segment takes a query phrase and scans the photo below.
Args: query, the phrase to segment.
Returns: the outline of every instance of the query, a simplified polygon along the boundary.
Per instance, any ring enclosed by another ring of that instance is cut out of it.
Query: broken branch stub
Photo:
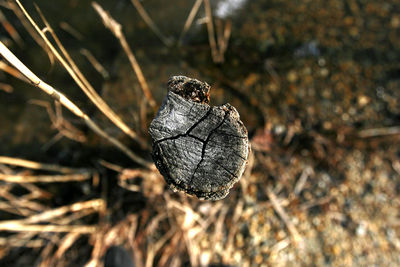
[[[183,76],[172,76],[168,82],[168,92],[156,116],[150,125],[149,132],[153,139],[153,148],[152,157],[158,169],[165,179],[170,188],[183,191],[189,194],[196,195],[199,199],[214,200],[222,199],[229,193],[229,189],[239,180],[245,168],[249,151],[249,142],[246,128],[240,120],[237,110],[229,104],[217,107],[208,106],[210,86],[206,83]]]

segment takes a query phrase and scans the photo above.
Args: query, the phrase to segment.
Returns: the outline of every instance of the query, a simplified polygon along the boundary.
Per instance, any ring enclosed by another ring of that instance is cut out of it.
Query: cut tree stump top
[[[240,118],[236,109],[229,104],[216,107],[209,107],[209,94],[210,86],[206,83],[183,76],[172,76],[168,83],[168,92],[156,116],[150,125],[149,132],[153,139],[153,148],[152,157],[158,169],[165,179],[168,185],[174,190],[180,190],[192,195],[196,195],[199,199],[216,200],[224,198],[229,193],[229,189],[239,180],[244,171],[249,151],[249,145],[247,131]]]

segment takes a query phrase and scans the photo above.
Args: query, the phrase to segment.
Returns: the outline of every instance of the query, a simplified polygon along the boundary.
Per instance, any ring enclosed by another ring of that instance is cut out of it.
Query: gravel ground
[[[292,1],[274,0],[270,1],[243,1],[240,7],[221,20],[232,22],[232,33],[223,64],[212,63],[205,25],[192,26],[181,47],[166,49],[149,31],[132,7],[122,1],[115,5],[107,2],[111,13],[120,20],[156,99],[159,103],[165,94],[165,83],[171,75],[181,74],[207,81],[212,85],[211,102],[215,106],[228,102],[236,107],[249,131],[253,150],[244,176],[224,201],[205,202],[170,192],[159,174],[144,172],[138,195],[110,183],[106,186],[109,194],[108,229],[123,221],[128,225],[133,224],[130,216],[136,216],[137,228],[134,245],[121,234],[112,245],[120,245],[142,256],[135,256],[136,263],[143,261],[163,237],[169,236],[159,250],[155,250],[155,265],[172,265],[285,266],[393,266],[400,265],[400,50],[400,4],[396,1],[337,1]],[[60,164],[98,167],[98,157],[131,168],[121,155],[76,123],[88,137],[87,143],[79,145],[67,140],[61,140],[44,152],[40,149],[55,133],[50,124],[44,126],[47,115],[41,108],[24,105],[28,100],[41,96],[30,92],[31,88],[19,90],[20,84],[3,77],[4,82],[15,85],[15,93],[0,92],[0,108],[6,116],[0,134],[7,145],[0,153],[43,161],[54,161]],[[127,60],[116,44],[106,38],[101,44],[89,38],[109,35],[96,17],[91,15],[89,1],[83,1],[81,10],[70,1],[64,1],[72,11],[65,19],[82,32],[88,32],[84,43],[102,58],[111,75],[110,79],[103,82],[95,72],[87,71],[106,101],[134,127],[146,135],[146,123],[151,120],[151,110],[147,108],[147,121],[142,121],[140,90]],[[162,31],[178,36],[192,3],[177,0],[170,4],[154,0],[143,3]],[[94,242],[85,240],[73,246],[59,266],[86,259]],[[104,118],[87,103],[85,108],[109,132],[114,133]],[[66,89],[70,86],[57,69],[48,78]],[[78,25],[78,12],[88,12],[88,24]],[[50,206],[70,204],[71,198],[60,196]],[[16,253],[10,253],[2,258],[5,263],[18,263]],[[92,189],[89,194],[80,198],[78,193],[74,194],[74,200],[105,194]],[[212,7],[216,11],[223,1],[215,1]],[[157,12],[159,5],[167,5],[162,12]],[[79,104],[86,103],[81,97],[75,97]],[[27,48],[20,53],[33,54]],[[69,43],[73,52],[80,50]],[[127,142],[118,131],[116,136]],[[26,256],[37,257],[37,251]],[[107,173],[113,180],[117,175]],[[183,11],[175,16],[175,10]],[[168,24],[168,18],[176,18]]]

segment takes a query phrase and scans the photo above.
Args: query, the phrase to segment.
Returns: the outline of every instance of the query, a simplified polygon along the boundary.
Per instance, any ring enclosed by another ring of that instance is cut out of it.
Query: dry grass
[[[93,214],[102,217],[107,206],[103,198],[77,202],[73,204],[55,208],[43,203],[54,198],[53,194],[35,184],[68,182],[77,183],[98,176],[92,171],[30,161],[18,158],[0,157],[0,162],[5,165],[1,165],[0,178],[2,185],[0,192],[0,196],[3,200],[0,204],[0,210],[4,213],[20,219],[0,220],[0,233],[9,233],[0,237],[0,246],[4,254],[13,247],[32,248],[43,248],[42,253],[44,260],[41,265],[45,266],[44,262],[51,263],[60,259],[65,251],[72,246],[74,242],[83,235],[93,235],[98,229],[98,224],[86,225],[81,223],[82,219]],[[47,171],[64,174],[42,175],[34,175],[26,168]],[[23,167],[22,171],[5,166],[7,165]],[[48,240],[54,240],[58,246],[57,250],[53,249],[55,244]],[[16,190],[22,189],[26,192],[15,194]]]
[[[49,95],[55,102],[55,112],[49,102],[33,101],[33,103],[45,107],[52,123],[59,133],[53,139],[63,136],[77,141],[86,142],[85,137],[69,122],[63,118],[60,104],[85,121],[92,130],[118,148],[145,169],[124,169],[114,164],[102,162],[104,166],[118,172],[118,185],[133,192],[140,192],[148,199],[149,207],[134,215],[129,215],[117,224],[113,224],[104,217],[115,212],[114,208],[123,202],[123,199],[109,207],[104,199],[94,199],[60,207],[53,207],[41,204],[44,198],[49,200],[55,196],[41,187],[46,184],[75,183],[91,180],[94,185],[98,184],[98,174],[90,170],[77,169],[4,156],[0,157],[0,181],[3,185],[0,196],[5,199],[0,205],[0,209],[4,212],[17,215],[23,219],[0,220],[0,231],[13,233],[0,239],[3,255],[12,247],[41,248],[42,260],[40,266],[65,264],[63,256],[83,235],[88,235],[90,242],[93,246],[91,258],[85,266],[99,266],[108,247],[116,245],[124,245],[134,249],[135,262],[137,266],[153,266],[156,256],[160,266],[168,265],[177,266],[183,264],[181,254],[188,254],[190,262],[194,267],[206,263],[209,257],[200,254],[199,244],[205,232],[215,231],[215,242],[222,242],[221,230],[229,209],[221,203],[205,203],[180,195],[176,196],[165,190],[163,179],[151,164],[141,158],[117,140],[109,135],[103,130],[75,104],[62,93],[39,78],[14,55],[4,44],[0,41],[0,53],[9,64],[2,63],[1,69],[22,80],[29,82]],[[122,120],[113,112],[98,95],[71,58],[52,28],[37,7],[37,9],[46,27],[42,30],[17,0],[18,10],[14,2],[9,2],[10,6],[20,18],[31,34],[49,54],[49,58],[55,58],[65,69],[94,104],[119,128],[146,147],[135,132],[124,124]],[[92,4],[102,18],[105,25],[118,38],[137,76],[145,97],[153,109],[156,105],[140,67],[121,30],[121,26],[105,11],[96,3]],[[161,33],[138,2],[132,1],[143,18],[166,45],[171,44]],[[83,51],[93,65],[100,73],[105,71],[88,51]],[[97,214],[97,223],[86,225],[81,223],[89,216]],[[26,194],[15,196],[12,190],[17,187],[22,187],[28,190]],[[48,31],[56,42],[56,48],[45,35]],[[139,185],[134,184],[137,179],[143,179],[143,183]],[[231,247],[234,231],[230,231],[230,243]],[[236,221],[240,210],[236,209],[235,215]],[[42,174],[43,170],[53,174]],[[185,25],[184,33],[190,26]],[[219,225],[214,231],[213,224]]]
[[[132,3],[142,18],[145,22],[150,28],[157,36],[167,47],[171,45],[173,41],[165,36],[154,22],[144,8],[140,1],[136,0],[131,0]]]
[[[328,183],[329,194],[316,197],[312,194],[326,173],[318,170],[317,165],[294,152],[296,148],[290,146],[294,138],[305,131],[298,120],[288,125],[287,132],[280,145],[288,148],[284,155],[274,147],[271,126],[257,132],[252,140],[252,150],[244,176],[225,201],[203,202],[183,194],[176,194],[167,189],[161,176],[153,165],[103,129],[79,107],[59,90],[42,80],[8,49],[9,45],[0,41],[0,53],[5,61],[0,61],[0,70],[33,85],[50,96],[52,102],[31,101],[47,110],[52,126],[59,132],[47,143],[47,148],[63,136],[85,144],[87,138],[80,129],[62,116],[62,109],[66,108],[83,121],[90,129],[127,155],[139,167],[128,169],[97,158],[98,163],[113,175],[98,174],[99,170],[75,168],[11,157],[0,156],[0,259],[4,258],[14,250],[25,250],[25,257],[36,260],[38,266],[73,266],[82,257],[84,266],[103,266],[105,252],[112,246],[120,246],[131,253],[136,266],[206,266],[215,262],[228,265],[242,264],[248,266],[267,262],[271,265],[284,262],[282,255],[301,261],[307,241],[324,234],[324,223],[330,227],[336,226],[332,221],[342,224],[350,220],[342,209],[344,200],[340,193],[350,199],[358,193],[346,185],[335,186]],[[147,129],[131,129],[100,97],[70,56],[41,12],[44,28],[40,28],[18,1],[8,0],[7,4],[38,44],[46,51],[51,63],[60,64],[87,96],[110,121],[149,153],[150,145],[140,133]],[[188,32],[202,4],[204,4],[211,57],[215,63],[223,63],[232,29],[231,21],[213,20],[210,0],[196,0],[183,27],[179,41]],[[122,31],[122,25],[112,18],[109,12],[94,2],[93,6],[102,19],[105,26],[118,40],[129,61],[141,87],[140,98],[146,100],[144,105],[154,109],[157,105],[140,66]],[[318,162],[335,166],[346,155],[342,148],[335,150],[336,143],[324,139],[317,134],[308,133],[306,137],[318,140],[314,145]],[[155,24],[139,1],[131,0],[135,7],[146,23],[165,45],[170,46],[171,42]],[[89,185],[91,193],[61,204],[54,204],[66,185],[82,188],[82,193]],[[363,139],[399,134],[399,127],[389,127],[364,130],[354,134]],[[103,77],[109,76],[106,70],[89,50],[81,50],[83,54]],[[308,212],[314,208],[327,209],[326,213],[311,222]],[[270,73],[275,83],[280,84],[281,79],[271,65],[265,64],[266,71]],[[372,237],[381,230],[371,220],[368,227]],[[393,218],[387,222],[387,227],[399,227],[399,219]],[[267,182],[266,169],[279,181],[272,183]],[[398,160],[389,165],[400,175],[400,164]],[[343,163],[346,172],[357,171],[351,161],[349,166]],[[400,244],[397,238],[389,248],[400,251]],[[62,28],[79,37],[70,26],[64,23]],[[321,232],[307,229],[314,222]],[[117,193],[122,188],[130,191],[129,196]],[[107,191],[116,191],[117,198],[109,197]],[[133,205],[128,198],[136,196],[140,197]],[[10,25],[0,14],[0,23]],[[123,211],[126,204],[131,208],[129,212]],[[373,174],[363,172],[353,177]],[[246,234],[252,233],[253,237],[246,240]],[[47,32],[52,36],[54,43],[47,37]],[[18,35],[14,35],[15,42],[19,43]],[[289,156],[290,163],[282,163]],[[247,249],[256,248],[258,253]],[[332,245],[333,252],[338,249]]]
[[[12,233],[0,238],[1,255],[5,255],[12,247],[42,248],[42,261],[40,266],[45,266],[61,264],[64,260],[63,256],[82,235],[87,235],[94,240],[93,258],[86,265],[91,266],[98,266],[105,249],[114,243],[113,234],[118,228],[128,227],[132,236],[131,221],[128,217],[121,225],[112,227],[102,223],[106,209],[106,203],[104,199],[96,199],[78,202],[70,205],[54,208],[49,205],[42,205],[43,199],[51,199],[55,196],[36,184],[81,183],[92,179],[93,186],[98,185],[98,174],[90,170],[72,168],[61,166],[2,156],[0,162],[0,181],[2,188],[0,192],[0,197],[4,199],[0,204],[0,209],[7,214],[12,214],[23,219],[0,220],[0,233],[8,232]],[[59,133],[54,139],[65,136],[76,141],[85,142],[85,137],[69,122],[63,118],[61,105],[83,120],[92,130],[118,148],[135,162],[152,171],[146,171],[154,173],[153,165],[141,158],[119,141],[108,134],[103,130],[75,104],[59,91],[39,78],[14,55],[4,44],[0,41],[0,53],[8,63],[1,62],[1,69],[17,78],[30,83],[52,97],[55,102],[55,113],[52,109],[50,103],[41,101],[32,101],[32,103],[45,107],[52,123]],[[27,12],[19,1],[15,3],[10,1],[9,4],[31,34],[48,53],[50,58],[56,58],[89,98],[114,124],[139,143],[143,147],[147,147],[146,143],[115,114],[96,92],[76,65],[38,8],[46,28],[41,29]],[[155,109],[155,103],[137,63],[135,71],[139,70],[139,79],[144,87],[144,92],[151,106]],[[99,221],[92,225],[85,225],[80,222],[96,213]],[[88,51],[83,51],[95,68],[104,73],[100,65]],[[29,192],[22,195],[15,195],[16,188],[23,188]],[[56,43],[57,49],[47,37],[45,33],[49,31]],[[125,42],[124,48],[130,59],[134,56]],[[6,166],[23,167],[22,171]],[[42,174],[43,170],[53,174]],[[121,177],[121,186],[124,186],[124,181]],[[139,172],[145,173],[146,169]],[[105,243],[103,237],[107,237]]]
[[[134,161],[146,168],[142,169],[126,169],[101,160],[102,165],[118,173],[118,185],[133,192],[140,192],[147,200],[146,208],[135,214],[128,215],[118,223],[113,223],[105,218],[117,211],[123,200],[110,204],[104,199],[95,199],[55,208],[40,204],[41,198],[53,198],[51,194],[36,184],[73,182],[77,183],[91,179],[95,185],[97,174],[92,171],[83,170],[7,157],[0,157],[0,162],[3,166],[0,181],[4,183],[0,195],[7,200],[0,204],[0,210],[22,216],[22,219],[0,221],[0,231],[14,233],[0,240],[0,246],[7,250],[13,247],[41,248],[42,254],[41,266],[64,264],[64,254],[84,235],[88,235],[92,248],[91,257],[85,266],[101,266],[103,256],[110,246],[121,245],[133,253],[136,266],[153,266],[156,261],[158,266],[180,266],[189,260],[191,266],[205,266],[211,262],[213,250],[225,250],[222,262],[229,264],[235,253],[234,238],[239,229],[236,225],[243,211],[245,196],[235,197],[237,203],[228,206],[222,202],[202,202],[181,194],[177,195],[165,190],[163,179],[154,167],[104,131],[79,108],[62,93],[40,79],[16,57],[4,44],[0,42],[0,52],[10,65],[2,64],[1,69],[20,79],[28,81],[52,97],[55,101],[56,112],[53,111],[50,104],[46,102],[34,102],[45,107],[53,125],[61,135],[79,141],[85,141],[74,127],[62,117],[59,103],[85,122],[95,132],[120,149]],[[20,2],[16,1],[20,9],[16,11],[14,3],[9,3],[16,13],[25,15],[31,26],[31,33],[48,53],[50,58],[56,58],[90,99],[112,122],[135,140],[143,142],[105,103],[97,94],[78,68],[38,8],[46,28],[41,29],[26,11]],[[147,102],[153,109],[156,105],[140,67],[122,32],[122,26],[118,23],[94,1],[93,6],[101,17],[105,25],[120,42],[136,74]],[[209,1],[204,1],[207,16],[206,20],[213,60],[218,63],[222,62],[231,30],[231,24],[227,22],[224,31],[221,20],[217,24],[217,40],[216,42]],[[301,237],[272,190],[268,190],[268,195],[274,208],[285,223],[293,237],[294,243],[300,242]],[[166,45],[171,44],[155,25],[138,1],[131,1],[149,26]],[[202,2],[197,0],[184,26],[181,37],[187,32]],[[85,225],[80,223],[94,213],[98,214],[97,224]],[[105,71],[87,50],[84,53],[100,73]],[[27,194],[17,197],[11,192],[14,187],[23,187],[29,190]],[[275,245],[272,250],[277,251],[290,244],[284,243]],[[47,37],[46,32],[51,34],[56,43],[57,50]],[[26,169],[21,172],[6,165],[22,167]],[[243,193],[247,191],[248,184],[242,180]],[[45,174],[34,172],[48,171],[62,174]],[[207,250],[202,247],[203,242],[210,242]],[[251,160],[246,176],[251,174]],[[226,233],[225,224],[232,225]],[[24,171],[30,168],[37,171]],[[188,255],[187,259],[181,255]]]
[[[108,12],[105,12],[101,6],[94,1],[92,4],[94,8],[100,16],[104,24],[114,35],[119,41],[126,54],[137,77],[143,93],[151,107],[154,109],[156,108],[156,104],[142,71],[131,49],[130,48],[122,31],[122,26],[116,21],[112,18]],[[140,6],[139,2],[136,3]]]

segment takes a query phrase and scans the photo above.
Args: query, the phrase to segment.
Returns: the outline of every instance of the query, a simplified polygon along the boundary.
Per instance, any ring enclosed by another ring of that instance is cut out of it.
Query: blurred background
[[[0,40],[29,68],[44,81],[66,95],[104,130],[146,160],[151,161],[151,140],[146,130],[166,92],[166,81],[172,75],[186,75],[211,84],[211,105],[221,105],[228,102],[237,108],[248,130],[252,148],[245,174],[224,201],[208,202],[170,191],[157,170],[140,166],[103,138],[94,133],[86,124],[37,88],[11,75],[6,61],[1,60],[0,85],[0,219],[0,266],[102,266],[107,252],[109,266],[120,260],[131,260],[137,266],[387,266],[400,264],[400,3],[396,1],[349,0],[255,1],[238,0],[188,1],[135,0],[99,1],[99,5],[119,24],[147,84],[155,105],[145,95],[142,83],[117,37],[106,27],[90,1],[83,0],[35,1],[61,42],[86,78],[101,97],[141,139],[139,143],[122,132],[105,117],[79,88],[63,66],[57,61],[20,11],[15,1],[0,1]],[[41,29],[45,24],[31,1],[21,1]],[[55,169],[16,164],[16,158],[56,165]],[[83,179],[70,178],[83,173],[88,174]],[[73,171],[63,172],[61,166],[69,167]],[[62,173],[64,181],[57,180]]]

